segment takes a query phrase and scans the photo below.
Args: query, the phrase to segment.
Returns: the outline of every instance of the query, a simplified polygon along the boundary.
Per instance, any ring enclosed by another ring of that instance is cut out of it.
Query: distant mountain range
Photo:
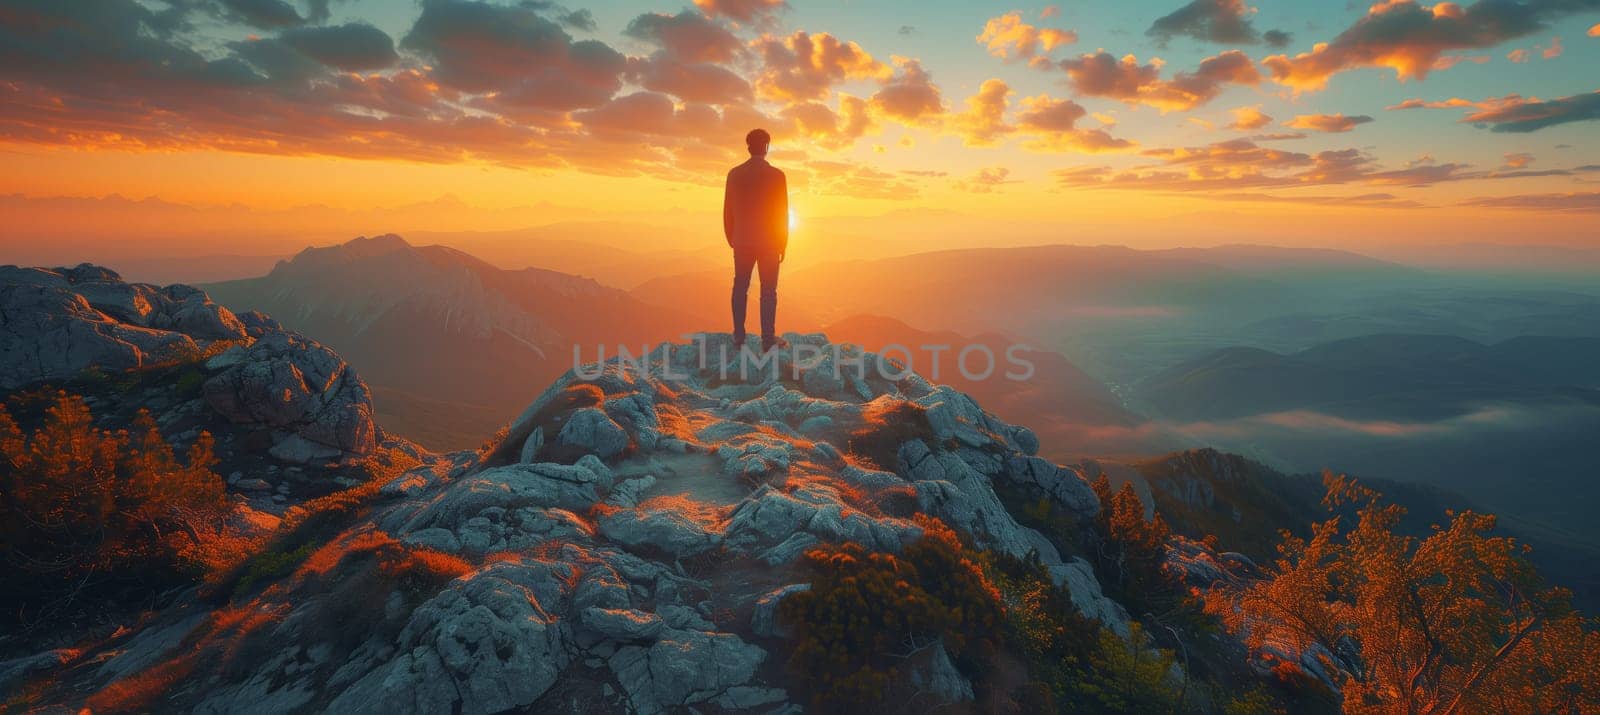
[[[602,343],[611,352],[619,345],[642,346],[677,337],[697,326],[681,312],[640,302],[624,292],[587,279],[543,269],[504,270],[456,250],[439,246],[413,246],[398,236],[386,235],[324,248],[308,248],[262,277],[206,285],[215,300],[237,310],[261,310],[278,318],[287,327],[323,341],[364,366],[364,376],[374,389],[379,420],[398,432],[420,434],[436,448],[469,447],[509,419],[553,379],[574,365],[574,346],[583,350],[583,361],[592,361]],[[454,415],[442,424],[437,418],[442,414]]]

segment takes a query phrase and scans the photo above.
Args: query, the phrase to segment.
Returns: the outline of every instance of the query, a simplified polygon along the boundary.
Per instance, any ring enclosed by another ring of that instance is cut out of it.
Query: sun
[[[792,232],[797,228],[799,223],[798,214],[791,208],[788,213],[788,229]]]

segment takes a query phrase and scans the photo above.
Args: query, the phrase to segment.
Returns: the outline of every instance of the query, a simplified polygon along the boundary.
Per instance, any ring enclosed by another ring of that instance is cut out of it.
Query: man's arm
[[[733,174],[730,172],[725,183],[725,189],[723,219],[725,237],[729,246],[733,246],[734,241],[733,236],[734,215],[733,204]]]
[[[779,232],[778,251],[780,263],[785,255],[789,236],[789,215],[788,198],[786,182],[786,177],[780,170],[778,177]]]

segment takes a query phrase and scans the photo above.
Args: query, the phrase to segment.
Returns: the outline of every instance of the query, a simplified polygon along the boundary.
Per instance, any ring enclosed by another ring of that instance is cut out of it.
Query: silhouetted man
[[[724,208],[724,229],[728,244],[733,248],[735,269],[732,296],[733,335],[737,346],[745,341],[745,321],[752,268],[759,267],[761,285],[760,305],[763,352],[782,345],[783,341],[775,335],[776,290],[780,263],[784,260],[789,230],[787,191],[785,174],[765,161],[771,138],[765,130],[755,129],[747,134],[745,142],[752,158],[730,170],[726,182]]]

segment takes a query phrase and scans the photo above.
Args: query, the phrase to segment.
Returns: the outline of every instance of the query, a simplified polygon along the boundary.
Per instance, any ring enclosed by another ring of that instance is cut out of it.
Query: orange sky
[[[739,159],[742,131],[758,123],[776,134],[773,162],[789,172],[801,244],[808,230],[851,230],[855,218],[940,211],[929,244],[1074,242],[1161,246],[1249,242],[1360,248],[1481,241],[1593,247],[1600,174],[1591,68],[1600,41],[1585,42],[1592,16],[1535,3],[1526,9],[1395,2],[1369,8],[1258,11],[1238,3],[1207,4],[1207,17],[1174,0],[1137,0],[1122,8],[1043,6],[1006,13],[954,5],[874,6],[855,15],[801,3],[698,1],[692,10],[610,1],[571,14],[465,0],[359,0],[285,26],[222,11],[172,18],[130,0],[112,0],[94,14],[69,4],[16,10],[0,32],[0,150],[5,157],[2,249],[36,256],[53,240],[115,252],[190,251],[173,237],[206,237],[215,252],[280,252],[362,233],[510,229],[574,220],[621,220],[682,228],[703,224],[714,246],[721,173]],[[44,53],[51,26],[82,33],[74,53]],[[131,208],[115,201],[51,203],[48,198],[113,196],[162,202]],[[1504,12],[1567,43],[1523,31],[1500,35]],[[1432,33],[1407,37],[1418,22]]]

